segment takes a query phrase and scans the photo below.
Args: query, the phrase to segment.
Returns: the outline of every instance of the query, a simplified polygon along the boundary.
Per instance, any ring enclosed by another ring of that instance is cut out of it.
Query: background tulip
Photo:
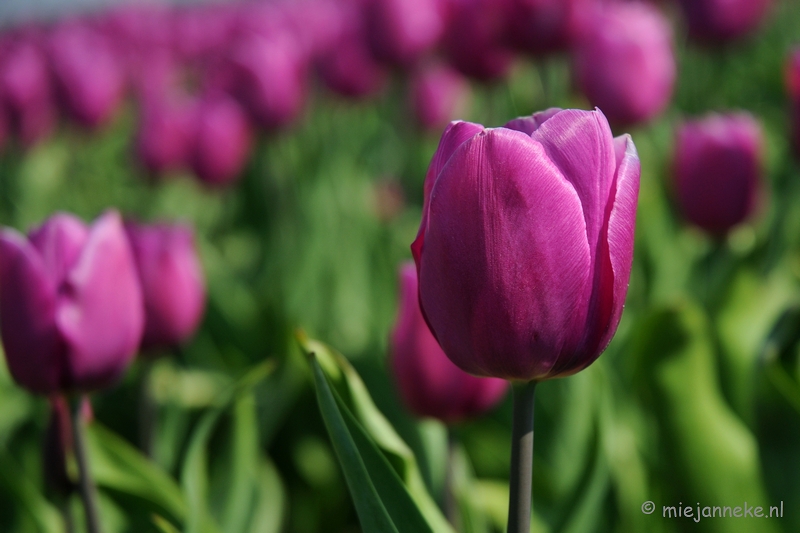
[[[787,61],[785,74],[786,78],[786,87],[790,101],[790,105],[792,136],[793,145],[796,156],[800,158],[800,47],[796,47],[790,54]]]
[[[120,105],[123,94],[125,80],[124,73],[115,56],[109,43],[103,35],[85,26],[74,24],[61,27],[50,37],[49,48],[51,63],[60,103],[69,117],[88,127],[96,127],[108,121]]]
[[[252,134],[248,118],[238,102],[225,95],[209,96],[199,102],[195,111],[193,139],[190,155],[190,164],[192,169],[204,183],[215,186],[227,185],[239,177],[246,163],[250,151]]]
[[[470,95],[470,87],[468,81],[456,71],[443,65],[426,66],[416,73],[410,82],[410,93],[411,105],[418,122],[424,129],[433,130],[441,130],[451,121],[457,118],[465,112]]]
[[[714,114],[682,124],[677,131],[674,158],[674,182],[676,199],[681,212],[688,221],[715,235],[721,235],[746,219],[756,207],[762,171],[763,142],[761,128],[757,121],[747,112],[726,115]]]
[[[188,162],[193,136],[195,112],[193,103],[186,97],[159,96],[145,101],[142,106],[140,122],[136,136],[136,154],[145,168],[152,173],[159,174],[188,166]]]
[[[423,55],[437,44],[445,28],[443,0],[368,0],[365,6],[365,16],[368,41],[375,57],[381,61],[391,65],[410,66],[419,60]]]
[[[456,121],[445,131],[426,178],[426,199],[420,231],[412,247],[419,274],[420,305],[433,332],[449,359],[470,374],[525,381],[546,379],[572,374],[591,364],[605,348],[616,330],[627,290],[633,251],[633,235],[639,180],[639,160],[630,136],[614,137],[601,111],[549,111],[546,121],[536,116],[509,124],[524,131],[506,128],[486,129],[479,125]]]
[[[672,42],[672,32],[668,22],[656,8],[648,4],[637,2],[630,3],[612,2],[605,5],[595,20],[577,40],[574,52],[574,68],[577,85],[587,97],[591,104],[600,108],[613,125],[627,125],[647,121],[662,112],[670,101],[676,76],[676,66]]]
[[[471,376],[457,367],[448,359],[431,333],[420,311],[419,304],[416,268],[413,263],[406,263],[400,269],[400,309],[391,337],[391,367],[401,396],[407,407],[415,414],[422,417],[432,417],[450,423],[476,416],[496,405],[506,393],[509,384],[505,380]]]
[[[519,51],[535,55],[566,50],[592,20],[592,15],[598,4],[598,0],[511,0],[508,15],[507,39],[512,46]]]
[[[145,321],[142,349],[174,346],[185,342],[196,330],[202,318],[205,305],[205,285],[203,272],[195,246],[193,231],[188,226],[167,224],[145,225],[127,222],[125,228],[131,244],[144,299]]]
[[[680,0],[679,2],[686,20],[690,37],[699,41],[725,41],[740,37],[756,28],[764,18],[771,3],[770,0]]]
[[[28,239],[14,230],[4,228],[0,233],[0,331],[9,369],[16,382],[34,392],[87,391],[111,386],[121,376],[134,356],[142,335],[144,320],[141,289],[129,245],[118,212],[107,212],[90,227],[72,215],[58,214],[30,233]]]

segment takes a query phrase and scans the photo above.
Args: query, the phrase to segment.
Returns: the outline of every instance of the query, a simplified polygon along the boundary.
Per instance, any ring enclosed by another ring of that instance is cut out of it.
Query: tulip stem
[[[141,450],[148,458],[152,458],[154,445],[154,426],[156,422],[157,410],[151,391],[151,385],[153,365],[153,361],[147,357],[142,362],[142,368],[140,388],[139,413],[139,437]]]
[[[454,528],[458,530],[457,524],[458,516],[458,508],[454,490],[454,483],[455,471],[454,473],[456,446],[457,446],[456,437],[451,427],[447,426],[447,455],[446,470],[444,484],[444,506],[445,516],[448,521]]]
[[[526,383],[516,384],[513,389],[513,415],[510,484],[508,525],[507,533],[529,533],[530,529],[532,502],[532,492],[533,428],[534,396],[536,384],[535,380]]]
[[[88,533],[100,533],[101,530],[98,517],[96,488],[90,473],[86,449],[84,419],[82,412],[82,405],[81,396],[72,397],[72,415],[74,452],[78,464],[79,474],[79,489],[85,512],[85,520]]]

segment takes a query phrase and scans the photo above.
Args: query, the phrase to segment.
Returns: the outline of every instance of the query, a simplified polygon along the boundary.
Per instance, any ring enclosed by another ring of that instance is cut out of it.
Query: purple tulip
[[[243,38],[232,50],[227,67],[227,74],[223,77],[227,82],[227,90],[237,98],[248,111],[253,120],[268,130],[273,130],[287,125],[297,117],[301,110],[305,100],[306,68],[303,55],[297,51],[296,41],[286,34],[279,34],[268,37],[252,34]]]
[[[247,161],[251,146],[252,132],[246,113],[237,101],[226,95],[222,94],[216,96],[206,97],[197,105],[192,146],[190,156],[190,167],[203,182],[212,186],[221,186],[228,185],[239,177]]]
[[[485,129],[479,124],[455,121],[445,130],[426,177],[426,197],[420,229],[412,248],[418,270],[420,304],[429,326],[450,360],[470,374],[526,381],[548,379],[572,374],[590,365],[608,345],[620,320],[632,265],[634,225],[639,183],[639,158],[630,136],[613,137],[607,121],[601,111],[550,110],[544,114],[513,121],[503,128]]]
[[[176,346],[188,340],[195,332],[202,318],[205,305],[205,285],[202,267],[197,253],[192,229],[184,225],[168,224],[144,225],[128,222],[125,228],[131,243],[144,298],[145,326],[141,345],[143,350],[155,348]]]
[[[508,41],[518,51],[536,55],[566,50],[591,22],[591,18],[598,4],[598,0],[511,0],[509,9],[508,32]]]
[[[24,146],[32,146],[50,135],[56,125],[56,112],[46,55],[36,38],[23,38],[9,46],[0,65],[0,93],[2,93],[10,128],[13,134],[19,136]]]
[[[786,78],[786,86],[790,101],[790,105],[792,136],[793,143],[796,156],[800,158],[800,47],[797,47],[791,52],[787,61],[785,74]]]
[[[751,215],[757,205],[762,171],[763,142],[761,127],[754,117],[746,112],[724,115],[712,114],[700,119],[684,122],[677,131],[674,159],[674,175],[675,195],[681,211],[687,220],[714,235],[723,235],[734,226],[742,222]]]
[[[452,363],[442,350],[426,324],[419,307],[416,267],[411,263],[406,263],[400,268],[401,295],[399,315],[391,336],[391,366],[401,396],[408,409],[418,416],[436,418],[446,423],[452,423],[477,416],[495,406],[504,397],[509,383],[501,379],[476,377],[466,373]]]
[[[26,238],[12,229],[0,230],[0,332],[10,372],[16,382],[34,392],[46,394],[65,391],[87,391],[108,387],[118,380],[134,357],[143,332],[144,316],[141,290],[131,250],[119,214],[113,211],[102,215],[90,228],[71,214],[56,214]]]
[[[574,67],[578,86],[593,105],[601,108],[612,124],[623,126],[647,121],[661,113],[670,101],[676,76],[676,66],[672,43],[672,33],[668,22],[655,7],[642,3],[625,3],[617,2],[605,5],[597,19],[579,38],[574,51]]]
[[[723,42],[738,38],[754,30],[764,18],[771,3],[771,0],[678,0],[682,9],[688,26],[689,36],[694,39],[701,42]]]
[[[386,64],[404,67],[408,67],[416,63],[421,57],[435,46],[441,38],[445,27],[445,13],[443,0],[367,0],[365,7],[366,27],[369,44],[375,57]]]
[[[440,65],[434,65],[422,69],[414,75],[411,81],[410,91],[411,105],[418,122],[424,129],[441,131],[449,122],[457,118],[465,112],[470,94],[470,87],[468,81],[456,71],[448,67]]]
[[[119,108],[123,95],[125,79],[123,71],[109,43],[104,36],[88,27],[70,23],[56,30],[50,39],[49,46],[52,67],[60,100],[68,116],[83,125],[92,128],[97,127],[109,120],[114,112]]]
[[[144,102],[142,106],[140,122],[136,136],[136,154],[143,165],[150,173],[159,174],[187,167],[193,135],[195,114],[193,104],[184,98],[163,96]]]
[[[448,59],[453,66],[465,75],[481,81],[492,81],[503,77],[508,73],[514,58],[513,52],[503,43],[507,16],[508,0],[449,0],[449,22],[443,38],[443,46]]]

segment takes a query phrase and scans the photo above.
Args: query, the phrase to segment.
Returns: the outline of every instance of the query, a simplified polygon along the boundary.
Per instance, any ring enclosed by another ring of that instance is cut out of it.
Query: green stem
[[[79,394],[71,399],[74,453],[77,460],[79,472],[79,488],[84,507],[87,533],[101,533],[97,508],[97,498],[96,489],[89,468],[86,450],[82,409],[82,398]]]
[[[449,523],[457,530],[458,508],[454,490],[454,477],[456,438],[451,427],[447,426],[447,460],[444,484],[444,496],[443,500],[445,515]]]
[[[141,450],[147,457],[152,458],[154,445],[154,427],[156,423],[157,413],[157,409],[151,392],[151,388],[153,361],[146,357],[142,359],[142,370],[140,386],[139,413],[139,441]]]
[[[536,381],[516,384],[513,390],[513,415],[510,486],[508,526],[507,533],[529,533],[530,529],[532,502],[531,490],[532,486],[533,431],[534,396]]]

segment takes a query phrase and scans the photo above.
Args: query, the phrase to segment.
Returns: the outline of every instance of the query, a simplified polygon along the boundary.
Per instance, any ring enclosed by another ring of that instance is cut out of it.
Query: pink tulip
[[[141,345],[143,350],[175,346],[186,342],[195,332],[202,318],[205,305],[205,284],[203,272],[195,245],[194,235],[191,228],[183,225],[167,224],[145,225],[127,222],[126,231],[131,243],[144,300],[145,327]]]
[[[411,81],[410,90],[411,106],[419,123],[424,129],[441,131],[449,122],[460,117],[466,110],[470,94],[470,87],[468,81],[456,71],[446,66],[434,65],[422,69],[415,74]]]
[[[193,138],[189,155],[191,168],[204,183],[214,186],[222,186],[230,184],[239,177],[247,161],[252,143],[252,133],[248,118],[240,104],[228,96],[222,94],[208,97],[198,103],[195,113]]]
[[[511,0],[509,9],[508,30],[508,41],[516,50],[533,55],[543,54],[566,50],[586,28],[590,23],[600,0]]]
[[[365,11],[367,36],[374,56],[385,64],[407,67],[416,63],[438,43],[444,31],[445,25],[445,12],[443,0],[366,0]]]
[[[704,42],[722,42],[731,40],[741,37],[757,28],[764,18],[771,3],[771,0],[678,0],[687,22],[690,37],[696,40]]]
[[[736,225],[744,221],[752,214],[758,203],[763,161],[763,137],[761,127],[754,117],[747,112],[725,115],[711,114],[699,119],[685,122],[677,130],[674,159],[674,179],[676,199],[683,214],[687,220],[714,235],[723,235]]]
[[[524,381],[548,379],[572,374],[590,365],[608,345],[620,320],[631,271],[635,217],[639,184],[639,158],[630,136],[613,137],[607,121],[601,111],[550,110],[544,115],[514,121],[503,128],[485,129],[479,124],[455,122],[445,131],[426,177],[423,219],[412,249],[418,270],[420,305],[432,332],[447,355],[458,367],[472,374]]]
[[[195,110],[193,104],[185,98],[165,96],[143,102],[139,126],[136,135],[136,154],[143,165],[150,173],[159,174],[188,167],[189,156],[194,133]]]
[[[648,121],[662,112],[670,102],[676,75],[676,66],[672,43],[672,33],[668,22],[656,8],[644,3],[631,3],[613,2],[604,6],[601,14],[577,41],[574,53],[574,67],[578,87],[585,94],[592,105],[600,108],[612,124],[624,126]]]
[[[17,383],[34,392],[46,394],[73,391],[88,391],[111,386],[122,376],[135,354],[142,336],[144,317],[141,290],[131,250],[118,213],[112,211],[102,215],[90,228],[71,214],[56,214],[27,238],[11,228],[0,231],[0,332],[10,373]]]
[[[419,307],[416,269],[413,263],[407,263],[400,268],[401,295],[399,315],[391,336],[391,363],[393,374],[403,401],[414,414],[421,417],[434,417],[449,424],[477,416],[495,406],[504,397],[509,383],[501,379],[476,377],[466,373],[452,363],[442,350],[426,324]]]

